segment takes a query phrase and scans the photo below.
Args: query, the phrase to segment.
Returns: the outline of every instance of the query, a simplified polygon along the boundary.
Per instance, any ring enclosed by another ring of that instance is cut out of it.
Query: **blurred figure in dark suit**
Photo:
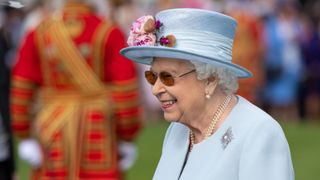
[[[12,143],[10,125],[9,127],[10,121],[9,112],[8,108],[9,100],[8,101],[9,93],[9,69],[6,65],[4,59],[6,52],[8,52],[8,44],[3,34],[1,28],[0,41],[0,100],[0,155],[0,180],[7,180],[12,179],[12,174],[14,170],[13,165]]]

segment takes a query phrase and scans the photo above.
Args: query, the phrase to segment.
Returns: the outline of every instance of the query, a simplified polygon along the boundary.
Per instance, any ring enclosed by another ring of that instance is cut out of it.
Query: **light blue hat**
[[[249,77],[253,75],[250,72],[241,66],[232,63],[232,51],[233,41],[237,24],[233,18],[219,13],[206,10],[183,8],[181,9],[170,9],[159,12],[155,17],[154,23],[156,27],[152,31],[152,33],[146,32],[140,26],[140,32],[136,32],[134,28],[139,29],[139,27],[133,27],[132,26],[128,43],[130,47],[125,48],[120,51],[121,54],[130,59],[139,63],[150,65],[154,57],[174,58],[184,60],[204,62],[219,67],[227,68],[234,72],[239,77]],[[166,44],[170,41],[172,41],[170,47]],[[173,40],[168,35],[174,36]],[[149,43],[154,39],[154,43]],[[131,42],[134,38],[135,42]]]

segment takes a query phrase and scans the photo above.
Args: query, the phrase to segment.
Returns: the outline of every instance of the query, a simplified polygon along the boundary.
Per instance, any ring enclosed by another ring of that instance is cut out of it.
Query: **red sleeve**
[[[106,56],[105,67],[106,72],[105,75],[106,81],[115,80],[126,80],[134,78],[136,78],[137,74],[135,64],[120,54],[120,50],[125,47],[126,47],[124,36],[121,31],[117,28],[114,28],[110,33],[108,39],[105,56]]]
[[[37,50],[35,36],[35,32],[33,31],[26,36],[21,45],[21,46],[18,51],[16,58],[16,63],[13,69],[13,75],[16,76],[20,76],[30,80],[31,81],[37,84],[39,84],[42,82],[42,78],[41,73],[39,55]]]
[[[34,37],[34,31],[26,36],[17,54],[17,58],[16,63],[13,69],[12,76],[12,85],[10,90],[11,92],[10,106],[12,117],[12,128],[15,135],[21,138],[26,137],[30,135],[31,125],[30,112],[33,99],[33,95],[37,86],[41,83],[41,76],[39,58],[36,48]]]
[[[141,107],[139,97],[138,82],[136,69],[135,64],[131,61],[125,58],[120,54],[120,50],[126,46],[125,43],[124,36],[120,30],[116,28],[113,28],[109,35],[108,41],[106,45],[105,62],[105,81],[111,84],[113,88],[112,93],[112,97],[116,107],[115,108],[116,112],[115,115],[117,127],[117,133],[119,138],[127,141],[131,141],[135,138],[139,131],[141,126]]]

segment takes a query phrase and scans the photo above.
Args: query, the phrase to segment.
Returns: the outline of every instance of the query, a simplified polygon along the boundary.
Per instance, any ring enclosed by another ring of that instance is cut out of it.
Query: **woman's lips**
[[[173,106],[177,101],[175,100],[167,100],[165,101],[161,101],[161,106],[163,110],[165,110]]]

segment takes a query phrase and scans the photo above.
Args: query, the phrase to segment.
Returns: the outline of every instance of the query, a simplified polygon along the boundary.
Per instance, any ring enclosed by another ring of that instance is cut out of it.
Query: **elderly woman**
[[[231,61],[232,47],[236,24],[234,19],[219,13],[196,9],[172,9],[159,12],[155,18],[151,16],[145,16],[140,18],[133,24],[128,41],[129,47],[120,51],[126,57],[137,62],[151,65],[150,70],[145,72],[145,77],[152,87],[152,92],[159,101],[164,113],[164,118],[171,123],[167,131],[163,144],[162,155],[153,178],[155,180],[249,180],[294,180],[294,175],[289,147],[283,131],[277,122],[263,111],[242,97],[234,94],[238,87],[238,78],[250,77],[251,73]]]

